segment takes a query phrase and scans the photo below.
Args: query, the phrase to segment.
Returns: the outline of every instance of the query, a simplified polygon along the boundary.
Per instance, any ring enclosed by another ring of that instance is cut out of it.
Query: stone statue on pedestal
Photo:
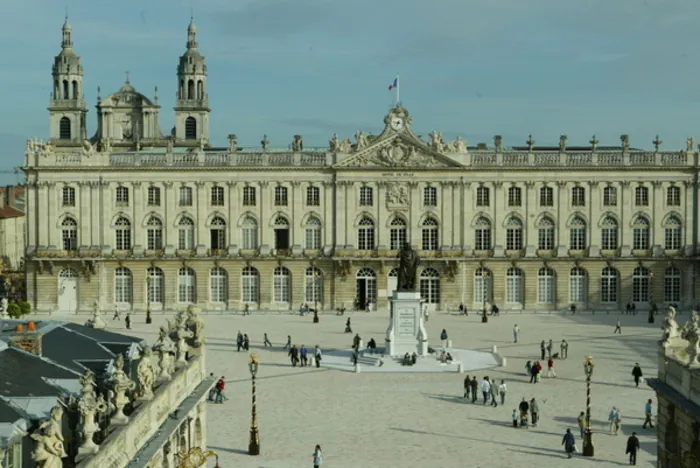
[[[41,422],[38,429],[45,431],[50,425],[53,428],[57,438],[63,443],[64,439],[62,435],[62,428],[63,406],[57,405],[51,409],[49,418]]]
[[[103,397],[96,398],[94,387],[94,375],[89,369],[80,377],[81,389],[81,395],[77,401],[76,406],[81,417],[78,430],[81,436],[82,442],[78,450],[78,455],[89,454],[94,454],[99,450],[99,446],[94,442],[93,437],[94,433],[98,431],[99,427],[95,421],[96,415],[106,413],[109,408]]]
[[[397,291],[415,291],[416,287],[416,275],[418,266],[420,263],[420,259],[417,253],[412,248],[410,244],[405,243],[399,254],[398,284]]]
[[[176,365],[178,366],[182,366],[186,365],[187,359],[187,354],[189,347],[186,340],[194,336],[194,333],[187,329],[186,320],[184,317],[179,321],[178,327],[175,332],[176,340],[176,348],[177,352]]]
[[[700,366],[700,318],[697,312],[693,311],[689,320],[683,328],[681,335],[682,338],[688,341],[688,344],[686,350],[688,360],[687,363],[687,367],[695,367]]]
[[[67,457],[64,447],[62,437],[53,424],[38,430],[30,436],[36,443],[35,449],[32,453],[32,458],[40,468],[62,468],[63,464],[62,459]]]
[[[175,351],[175,346],[169,336],[169,331],[163,326],[161,326],[158,339],[153,348],[158,352],[159,358],[158,362],[160,370],[158,377],[161,380],[169,380],[174,369],[174,361],[173,354]]]
[[[134,390],[136,386],[134,382],[130,379],[124,371],[124,358],[122,354],[118,354],[114,362],[114,371],[110,377],[109,382],[114,393],[113,398],[111,402],[115,409],[115,413],[111,419],[111,423],[117,425],[124,425],[128,423],[129,419],[123,412],[124,407],[130,402],[130,398],[126,396],[126,392]]]
[[[155,367],[152,361],[152,352],[150,347],[146,346],[143,351],[141,359],[137,368],[137,378],[139,386],[140,399],[145,400],[150,400],[154,397],[153,389],[155,378]]]
[[[192,342],[194,347],[200,347],[205,341],[203,334],[204,322],[200,314],[200,308],[190,305],[187,310],[187,319],[186,323],[188,328],[193,332],[193,338]]]
[[[670,343],[673,338],[679,337],[679,330],[678,325],[675,319],[677,313],[675,308],[673,306],[669,306],[662,328],[664,331],[662,342],[662,346],[667,347]]]
[[[85,326],[91,327],[97,329],[106,329],[106,323],[101,312],[100,307],[98,301],[95,301],[93,305],[93,310],[91,318],[86,322]]]

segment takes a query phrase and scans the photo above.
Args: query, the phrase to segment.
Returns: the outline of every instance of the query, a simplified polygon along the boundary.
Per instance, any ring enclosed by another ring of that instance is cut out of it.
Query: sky
[[[570,146],[587,144],[594,133],[602,145],[618,145],[620,134],[630,134],[630,146],[650,148],[657,133],[664,142],[661,149],[682,149],[689,135],[700,141],[697,123],[700,112],[700,3],[696,0],[529,0],[184,0],[3,0],[0,39],[5,46],[4,73],[0,74],[0,86],[5,90],[0,118],[0,184],[15,183],[12,168],[22,165],[26,138],[48,136],[48,105],[53,57],[60,51],[61,29],[67,9],[73,31],[74,51],[83,58],[85,95],[89,106],[88,135],[95,134],[97,86],[104,96],[121,88],[128,70],[132,85],[150,98],[158,85],[162,131],[168,133],[173,124],[177,61],[185,49],[187,27],[192,13],[198,29],[199,50],[207,57],[212,144],[226,146],[229,133],[237,133],[240,146],[257,146],[265,133],[273,146],[287,147],[295,134],[303,134],[306,147],[326,144],[333,133],[350,138],[357,130],[378,133],[395,96],[387,87],[399,73],[401,100],[413,117],[413,129],[422,136],[436,129],[450,140],[460,135],[470,143],[493,142],[493,135],[502,135],[506,146],[523,145],[531,133],[538,144],[555,144],[564,133]]]

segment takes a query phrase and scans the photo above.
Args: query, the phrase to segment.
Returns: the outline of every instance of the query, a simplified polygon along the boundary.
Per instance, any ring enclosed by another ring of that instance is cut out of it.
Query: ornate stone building
[[[594,136],[587,146],[568,146],[564,135],[558,147],[537,146],[531,135],[523,146],[510,147],[497,135],[493,145],[468,146],[463,139],[447,143],[434,131],[427,142],[413,132],[411,115],[399,104],[388,113],[378,136],[357,132],[354,141],[333,136],[326,148],[307,148],[300,135],[294,136],[288,149],[272,149],[264,136],[258,148],[240,148],[233,134],[226,149],[210,146],[207,71],[191,23],[185,52],[178,65],[175,127],[170,137],[159,134],[157,97],[148,100],[127,82],[121,90],[98,103],[98,133],[85,141],[82,65],[73,51],[70,26],[64,26],[63,48],[54,65],[55,90],[50,108],[50,140],[29,140],[26,155],[28,245],[26,262],[29,299],[37,311],[76,311],[89,309],[94,300],[135,310],[184,308],[193,303],[207,309],[291,309],[305,302],[325,309],[358,304],[382,308],[395,283],[396,252],[405,241],[414,245],[423,259],[418,285],[431,308],[456,308],[461,301],[470,308],[496,302],[502,310],[561,310],[573,303],[584,309],[616,309],[632,301],[640,308],[672,302],[686,308],[694,302],[698,155],[691,137],[681,150],[664,151],[657,136],[652,151],[633,149],[624,134],[619,147],[600,146]]]

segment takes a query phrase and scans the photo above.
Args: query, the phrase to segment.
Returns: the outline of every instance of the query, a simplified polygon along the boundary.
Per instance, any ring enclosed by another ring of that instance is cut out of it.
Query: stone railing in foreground
[[[94,455],[81,461],[75,467],[80,468],[122,468],[126,466],[149,440],[153,437],[174,410],[198,387],[205,377],[205,362],[204,347],[190,350],[193,355],[188,361],[188,365],[175,371],[170,380],[163,383],[156,389],[153,400],[147,401],[140,401],[134,412],[130,414],[128,424],[116,427],[99,446],[99,451]],[[196,354],[201,350],[202,354]]]

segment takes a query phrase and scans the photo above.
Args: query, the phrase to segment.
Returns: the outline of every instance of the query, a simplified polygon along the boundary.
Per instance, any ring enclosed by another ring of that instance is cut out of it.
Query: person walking
[[[631,436],[628,439],[626,445],[626,454],[629,454],[629,465],[636,465],[637,452],[640,448],[639,440],[636,436],[636,432],[633,432]]]
[[[217,392],[216,394],[215,403],[217,403],[221,404],[228,399],[225,394],[225,378],[223,375],[219,380],[216,385]]]
[[[272,345],[268,337],[267,333],[264,333],[264,347],[272,347]]]
[[[119,320],[120,318],[120,311],[117,305],[115,303],[114,310],[113,320]]]
[[[288,335],[286,344],[285,345],[283,348],[283,350],[291,349],[292,343],[291,337],[292,336]]]
[[[635,363],[635,365],[632,371],[632,373],[636,387],[639,387],[639,384],[642,378],[643,378],[643,374],[640,366],[639,363]]]
[[[448,335],[446,331],[446,329],[443,329],[440,335],[440,340],[442,341],[442,345],[443,349],[446,349],[448,344]]]
[[[617,436],[621,426],[621,420],[622,422],[620,410],[615,407],[613,407],[609,415],[610,428],[610,432],[614,433]]]
[[[491,406],[496,407],[498,407],[499,388],[495,380],[491,383],[490,391],[491,395]]]
[[[505,403],[507,388],[506,384],[504,380],[502,380],[498,390],[501,398],[501,404],[504,405]]]
[[[245,351],[249,351],[250,342],[249,338],[247,334],[244,334],[243,339],[243,348]]]
[[[541,353],[541,360],[545,360],[546,350],[546,344],[545,340],[542,340],[540,345]]]
[[[613,333],[615,334],[617,333],[621,334],[621,323],[619,319],[618,318],[616,325],[616,327]]]
[[[316,446],[313,453],[313,467],[316,468],[320,468],[322,464],[322,453],[320,445],[316,445]]]
[[[467,399],[470,397],[470,389],[471,383],[470,378],[467,374],[466,376],[463,383],[464,394],[464,398]]]
[[[237,352],[240,352],[242,347],[243,347],[243,336],[239,329],[236,340],[237,346]]]
[[[292,366],[295,367],[299,361],[299,353],[298,348],[294,344],[290,349],[288,353],[288,355],[290,358]]]
[[[217,387],[215,383],[210,389],[209,391],[207,400],[213,402],[215,398],[217,391]],[[210,373],[209,378],[213,380],[214,378],[214,372]]]
[[[131,329],[131,316],[130,312],[127,312],[125,319],[125,324],[127,329]]]
[[[520,427],[524,427],[528,428],[528,419],[529,405],[525,398],[523,396],[521,403],[519,404],[520,418]]]
[[[568,342],[564,339],[563,339],[560,345],[560,355],[562,359],[566,359],[568,356]]]
[[[554,360],[550,357],[548,361],[548,368],[547,377],[555,377],[556,379],[556,373],[554,369]]]
[[[481,389],[483,397],[483,404],[485,405],[488,403],[491,387],[488,377],[484,377],[484,378],[481,384]]]
[[[318,345],[316,345],[315,348],[314,356],[315,360],[316,368],[320,368],[320,363],[322,359],[322,353]]]
[[[651,429],[652,428],[654,427],[652,421],[652,399],[649,399],[647,403],[645,405],[645,420],[642,428],[646,428],[648,423]]]
[[[307,355],[308,351],[304,344],[302,344],[300,350],[301,367],[304,367],[308,365],[308,357]]]
[[[582,440],[584,439],[586,430],[585,417],[585,412],[581,411],[581,412],[577,419],[578,424],[580,431],[580,435]]]
[[[518,425],[519,417],[516,409],[513,409],[512,418],[512,423],[514,428],[518,428]]]
[[[533,397],[530,402],[530,409],[532,422],[532,426],[535,427],[537,426],[539,413],[539,407],[537,402],[535,398]]]
[[[562,445],[564,445],[565,451],[567,458],[571,459],[573,454],[575,450],[575,440],[574,436],[568,428],[567,429],[562,441]]]
[[[248,305],[247,303],[244,305],[243,316],[250,315],[249,303]]]
[[[472,403],[476,403],[478,398],[478,389],[479,385],[476,376],[473,376],[473,377],[470,383],[472,400]]]
[[[518,326],[516,323],[513,328],[513,337],[514,343],[516,343],[518,342],[519,334],[520,331]]]
[[[547,348],[548,358],[551,359],[552,357],[553,341],[550,337],[548,344],[547,343]]]

